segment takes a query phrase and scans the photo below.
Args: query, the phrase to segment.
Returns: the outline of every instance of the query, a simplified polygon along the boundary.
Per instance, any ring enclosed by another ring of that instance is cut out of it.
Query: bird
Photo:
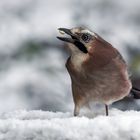
[[[140,99],[140,97],[138,93],[140,90],[135,88],[133,90],[131,81],[128,72],[128,67],[123,57],[118,50],[96,33],[87,28],[83,27],[75,27],[70,29],[64,28],[60,28],[58,29],[63,36],[57,36],[58,39],[68,43],[68,48],[70,52],[70,55],[66,63],[66,67],[70,76],[71,80],[72,92],[74,104],[74,116],[78,116],[81,108],[85,106],[89,106],[89,102],[96,102],[101,103],[105,105],[105,111],[107,117],[109,114],[109,110],[108,106],[113,103],[122,99],[125,97],[130,95],[130,91],[133,91],[132,96],[135,98]],[[65,37],[64,34],[65,34],[70,37]]]

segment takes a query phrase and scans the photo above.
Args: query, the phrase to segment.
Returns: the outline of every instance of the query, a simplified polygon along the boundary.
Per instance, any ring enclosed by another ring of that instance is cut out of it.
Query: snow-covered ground
[[[22,110],[13,112],[5,113],[0,114],[0,140],[139,140],[140,136],[140,112],[134,111],[127,111],[123,112],[115,109],[110,110],[110,116],[107,117],[102,114],[98,114],[98,116],[96,116],[92,113],[88,113],[88,117],[86,116],[73,117],[71,113],[52,112],[34,111],[30,111]]]

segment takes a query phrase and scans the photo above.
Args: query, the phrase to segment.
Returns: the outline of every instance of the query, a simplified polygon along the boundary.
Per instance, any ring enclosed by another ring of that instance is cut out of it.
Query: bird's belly
[[[106,104],[110,104],[123,98],[129,94],[131,87],[131,83],[128,77],[128,74],[126,74],[126,79],[122,78],[122,76],[118,74],[114,74],[114,75],[110,76],[107,74],[105,75],[96,76],[85,79],[83,83],[80,81],[79,80],[81,91],[82,91],[81,94],[85,97],[87,101],[92,101],[101,102]],[[109,74],[111,75],[111,73]]]
[[[94,88],[94,86],[87,91],[85,91],[85,92],[87,99],[87,100],[92,101],[101,102],[106,104],[110,104],[123,98],[129,94],[131,88],[131,84],[128,80],[128,82],[124,82],[124,84],[117,84],[117,85],[113,87],[110,85],[99,85],[98,87]]]

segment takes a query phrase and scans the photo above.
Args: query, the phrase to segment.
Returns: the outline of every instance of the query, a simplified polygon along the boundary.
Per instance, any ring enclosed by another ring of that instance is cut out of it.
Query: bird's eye
[[[90,41],[91,37],[91,35],[87,33],[83,34],[82,34],[81,38],[84,42],[88,43]]]

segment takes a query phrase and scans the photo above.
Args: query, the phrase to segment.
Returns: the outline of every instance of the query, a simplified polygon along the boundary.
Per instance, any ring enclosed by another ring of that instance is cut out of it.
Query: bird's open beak
[[[76,47],[80,49],[83,53],[87,53],[88,52],[86,48],[83,43],[81,43],[77,34],[72,33],[70,29],[63,28],[59,28],[58,30],[63,33],[72,36],[70,38],[68,37],[56,37],[59,39],[66,42],[74,44]]]
[[[78,37],[77,39],[76,35],[73,34],[70,29],[62,28],[57,29],[61,32],[71,36],[71,38],[65,37],[56,37],[59,39],[66,42],[73,43],[74,45],[75,41],[78,41]]]

